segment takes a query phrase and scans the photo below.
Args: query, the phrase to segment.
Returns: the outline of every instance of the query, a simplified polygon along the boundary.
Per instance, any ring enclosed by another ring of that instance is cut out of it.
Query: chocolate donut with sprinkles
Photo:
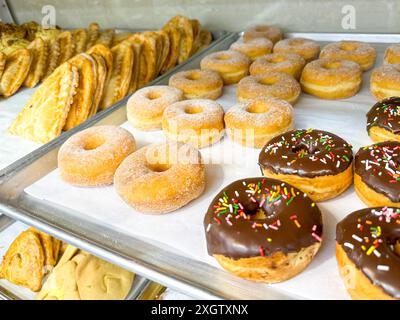
[[[304,130],[289,131],[274,138],[267,143],[261,151],[259,157],[259,164],[263,174],[268,177],[281,180],[291,184],[306,192],[309,197],[315,201],[321,201],[333,198],[344,192],[347,188],[351,186],[353,179],[353,172],[352,163],[353,159],[352,146],[341,138],[331,133],[325,131],[312,129]]]
[[[360,148],[355,157],[355,165],[354,184],[356,193],[362,201],[370,207],[381,206],[387,206],[400,207],[400,142],[392,141],[387,141]]]
[[[400,141],[400,97],[391,97],[383,100],[375,104],[367,114],[367,130],[370,137],[374,142],[393,141]]]
[[[219,192],[210,204],[204,220],[208,253],[215,258],[224,269],[242,278],[269,283],[281,282],[293,277],[302,271],[311,261],[321,246],[323,228],[321,212],[315,203],[301,191],[286,183],[277,180],[260,177],[235,181]]]
[[[360,210],[352,213],[338,223],[336,231],[336,256],[340,273],[342,277],[346,288],[353,299],[370,299],[374,300],[381,299],[400,299],[400,209],[391,207],[376,207]]]

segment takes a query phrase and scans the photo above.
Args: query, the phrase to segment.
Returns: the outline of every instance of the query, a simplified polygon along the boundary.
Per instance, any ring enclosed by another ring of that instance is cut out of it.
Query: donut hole
[[[286,61],[286,58],[282,56],[275,56],[271,58],[268,61],[268,62],[273,63],[278,63]]]
[[[225,54],[220,54],[216,56],[215,57],[216,60],[229,60],[231,59],[231,55],[227,54],[223,53]]]
[[[258,83],[262,84],[263,85],[274,85],[277,81],[277,79],[271,78],[260,78],[262,79],[258,79]]]
[[[357,50],[357,45],[353,43],[345,42],[343,43],[341,43],[340,48],[341,50],[346,51],[353,51]]]
[[[247,109],[247,112],[252,113],[258,114],[262,113],[266,113],[269,109],[268,105],[264,103],[258,102],[254,102],[250,104]]]
[[[296,154],[300,158],[305,157],[303,156],[311,155],[315,154],[319,152],[319,149],[309,145],[302,144],[298,144],[298,145],[292,147],[292,152]]]
[[[188,73],[190,74],[186,75],[186,79],[194,81],[199,80],[201,78],[201,74],[196,72],[197,73]]]
[[[329,69],[327,70],[333,69],[337,69],[341,67],[341,62],[339,61],[329,61],[325,63],[324,63],[322,67],[325,69]]]
[[[147,94],[147,98],[150,100],[153,100],[158,99],[162,96],[161,95],[159,92],[155,91],[151,91]]]
[[[184,110],[185,113],[188,114],[196,114],[201,113],[203,112],[203,108],[199,106],[187,106]]]
[[[105,139],[102,137],[96,136],[95,136],[87,138],[84,142],[83,149],[86,151],[90,151],[96,149],[105,143]]]
[[[168,163],[151,163],[147,162],[146,165],[147,168],[154,172],[164,172],[170,169],[172,165]]]

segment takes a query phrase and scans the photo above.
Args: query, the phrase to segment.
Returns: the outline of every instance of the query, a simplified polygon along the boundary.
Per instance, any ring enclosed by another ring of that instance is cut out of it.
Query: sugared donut
[[[204,218],[204,225],[206,236],[208,253],[215,258],[224,269],[242,278],[270,283],[280,282],[293,277],[306,268],[313,258],[321,245],[323,229],[321,212],[312,200],[296,188],[281,181],[259,177],[235,181],[220,191],[212,201]]]
[[[367,147],[360,148],[355,157],[355,163],[354,184],[356,193],[362,201],[370,207],[379,206],[387,206],[400,207],[400,142],[390,141],[378,143]]]
[[[400,96],[400,65],[384,65],[373,70],[370,80],[370,90],[373,96],[378,100],[382,100],[386,98],[396,96]]]
[[[209,54],[201,60],[201,70],[210,70],[218,72],[221,76],[223,80],[225,85],[234,84],[238,82],[247,75],[249,70],[250,60],[246,55],[237,51],[231,50],[226,50]]]
[[[248,29],[244,32],[243,37],[246,40],[248,40],[256,38],[264,38],[268,39],[274,43],[274,44],[283,38],[283,34],[280,28],[273,26],[261,25],[257,25]]]
[[[251,64],[250,69],[250,74],[255,75],[262,74],[271,71],[283,72],[288,74],[292,76],[296,79],[299,79],[302,71],[305,65],[305,61],[300,55],[292,53],[271,53],[258,58]]]
[[[68,183],[77,186],[99,186],[112,184],[115,171],[121,162],[136,149],[135,139],[128,131],[117,126],[105,125],[92,127],[79,132],[69,138],[61,147],[58,154],[58,168],[62,179]]]
[[[367,130],[369,135],[374,142],[392,141],[396,141],[400,142],[400,97],[391,97],[376,103],[367,114]]]
[[[205,186],[205,168],[200,154],[198,150],[188,145],[174,142],[169,143],[155,144],[144,147],[135,152],[125,159],[118,168],[115,174],[114,183],[116,190],[120,197],[128,204],[140,212],[152,214],[159,214],[171,212],[185,205],[202,194]]]
[[[336,229],[336,256],[340,273],[342,277],[346,288],[353,299],[360,300],[377,300],[400,299],[400,246],[399,242],[400,226],[400,209],[389,207],[374,207],[360,210],[352,213],[339,222]]]
[[[384,63],[387,64],[400,64],[400,43],[389,46],[385,51],[384,56]]]
[[[171,105],[164,111],[162,126],[165,134],[169,139],[188,143],[196,147],[201,148],[212,144],[220,140],[224,134],[224,111],[220,104],[212,100],[200,99],[195,99],[178,102]]]
[[[338,41],[340,42],[331,43],[325,46],[322,50],[320,56],[322,58],[327,58],[343,60],[348,60],[353,61],[359,64],[363,71],[370,69],[374,65],[376,58],[376,49],[369,44],[364,42],[354,41]]]
[[[350,97],[356,94],[360,89],[362,81],[362,72],[360,66],[356,63],[351,61],[322,58],[308,63],[303,70],[300,81],[303,91],[318,97],[325,99],[341,99]]]
[[[309,197],[315,201],[321,201],[336,197],[351,186],[353,178],[352,161],[353,161],[352,148],[346,141],[331,133],[319,130],[307,129],[309,130],[295,130],[285,133],[270,140],[264,147],[260,153],[259,158],[259,164],[264,175],[268,177],[281,180],[291,184],[306,192]]]
[[[277,98],[270,97],[268,98],[260,98],[246,102],[239,103],[228,110],[225,116],[226,131],[229,138],[235,142],[249,147],[260,148],[273,137],[289,130],[293,128],[293,107],[287,102]]]
[[[301,88],[298,82],[291,76],[285,73],[273,71],[253,76],[249,76],[242,79],[237,86],[237,99],[241,102],[264,97],[275,97],[287,101],[293,105],[298,99],[301,92]]]
[[[253,61],[258,57],[268,54],[272,51],[273,43],[269,40],[265,38],[257,38],[245,40],[246,39],[241,38],[235,42],[231,45],[230,49],[233,50],[238,51],[244,54]]]
[[[159,86],[151,86],[140,89],[131,96],[127,103],[127,116],[128,120],[133,126],[142,130],[155,130],[161,128],[162,115],[166,107],[183,99],[183,92],[179,89],[167,86],[161,85]]]
[[[171,76],[169,80],[169,85],[173,87],[178,88],[183,91],[185,99],[209,99],[216,100],[222,95],[223,81],[220,75],[216,71],[195,69],[191,70],[179,72]]]
[[[275,53],[294,53],[299,55],[304,58],[307,63],[319,57],[318,56],[320,51],[320,47],[318,43],[310,39],[300,38],[292,38],[288,39],[284,39],[275,44],[273,51]]]

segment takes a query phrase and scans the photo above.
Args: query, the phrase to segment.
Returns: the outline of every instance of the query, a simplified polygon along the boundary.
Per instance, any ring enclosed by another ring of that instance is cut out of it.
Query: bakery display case
[[[128,299],[132,300],[213,299],[281,300],[286,299],[399,299],[400,289],[396,274],[398,270],[400,205],[399,125],[400,119],[399,50],[400,36],[393,21],[388,28],[365,25],[372,13],[359,9],[359,29],[346,28],[351,22],[351,8],[333,7],[341,19],[338,27],[318,20],[315,28],[307,23],[273,19],[270,26],[264,19],[283,9],[268,2],[261,8],[254,4],[242,12],[249,19],[236,24],[232,20],[232,7],[225,13],[215,4],[215,11],[227,20],[215,23],[215,12],[204,11],[204,4],[172,5],[165,13],[149,22],[144,12],[160,12],[164,4],[144,6],[131,26],[123,11],[133,8],[124,1],[118,2],[121,7],[112,9],[122,20],[101,16],[97,23],[62,16],[54,29],[49,29],[28,20],[28,7],[16,1],[12,5],[5,0],[1,16],[3,79],[0,83],[0,144],[0,255],[4,256],[0,270],[0,297],[7,299]],[[91,263],[119,278],[117,289],[105,292],[84,290],[84,284],[98,281],[89,275]],[[15,260],[31,261],[27,251],[35,252],[42,262],[34,280]],[[67,277],[65,269],[74,264],[74,276]],[[67,5],[55,1],[59,16]],[[44,239],[52,243],[53,251],[49,250]],[[360,1],[354,1],[353,8],[360,8]],[[65,283],[80,287],[74,291]],[[235,0],[233,8],[243,8]]]

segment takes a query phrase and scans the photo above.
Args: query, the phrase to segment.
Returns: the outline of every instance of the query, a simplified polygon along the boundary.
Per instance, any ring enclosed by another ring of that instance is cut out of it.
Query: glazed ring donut
[[[267,98],[260,98],[246,102],[239,103],[228,110],[225,116],[225,121],[228,137],[235,142],[249,147],[260,148],[273,137],[289,130],[293,127],[293,107],[287,102],[273,97]]]
[[[100,186],[112,184],[115,171],[121,162],[136,149],[135,139],[128,131],[117,126],[106,125],[108,126],[97,126],[86,129],[77,133],[69,138],[61,147],[58,154],[58,168],[62,179],[70,184],[78,186]]]
[[[292,38],[290,39],[284,39],[275,44],[273,51],[275,53],[294,53],[299,55],[304,58],[307,63],[313,60],[317,59],[320,51],[320,47],[318,43],[310,39],[300,38]]]
[[[220,140],[224,134],[224,109],[216,102],[211,100],[199,99],[194,99],[175,103],[169,106],[164,112],[162,126],[165,134],[169,139],[187,143],[199,148],[202,148],[210,145]]]
[[[206,70],[194,69],[196,70],[191,70],[179,72],[171,76],[169,81],[169,85],[173,87],[178,88],[183,91],[185,99],[210,99],[215,100],[219,98],[222,94],[223,82],[221,76],[216,72],[210,70]]]
[[[127,103],[127,116],[128,120],[133,126],[142,130],[152,130],[161,129],[162,116],[165,109],[168,106],[183,99],[183,92],[179,89],[161,85],[159,86],[151,86],[140,89],[131,96]]]
[[[341,99],[350,97],[356,94],[360,89],[362,81],[362,73],[361,69],[357,63],[351,61],[322,58],[308,63],[303,70],[300,81],[303,91],[318,97],[325,99]]]
[[[114,182],[116,190],[120,197],[128,204],[142,213],[157,214],[167,213],[176,210],[197,198],[203,193],[205,185],[205,171],[200,152],[191,146],[180,143],[170,142],[171,143],[155,144],[144,147],[132,154],[124,160],[118,168],[115,174]]]
[[[384,65],[373,70],[370,80],[370,90],[373,96],[378,100],[382,100],[389,97],[400,96],[400,65]]]
[[[301,88],[298,82],[291,76],[285,73],[272,71],[254,76],[249,76],[242,79],[239,83],[237,89],[237,97],[240,102],[262,97],[276,97],[287,101],[293,105],[298,99],[301,92]]]
[[[349,60],[358,63],[363,71],[370,69],[374,65],[376,58],[376,50],[370,44],[362,42],[356,41],[338,41],[340,42],[331,43],[325,46],[321,51],[320,58],[327,58],[343,60]]]
[[[248,73],[250,63],[250,59],[245,55],[239,52],[232,50],[226,50],[213,53],[204,57],[201,61],[201,70],[210,70],[218,72],[221,76],[223,80],[225,85],[233,84],[237,83],[244,77],[249,74]]]
[[[367,130],[370,137],[374,142],[392,141],[396,141],[400,142],[400,97],[392,97],[383,100],[375,104],[367,114]]]
[[[353,176],[352,161],[353,161],[352,148],[346,141],[335,135],[325,131],[309,129],[307,130],[295,130],[288,132],[276,137],[268,142],[261,151],[259,157],[259,164],[264,175],[271,178],[282,180],[295,186],[306,192],[309,197],[315,201],[322,201],[336,197],[352,185]]]
[[[204,226],[207,244],[208,254],[214,257],[223,268],[239,277],[254,281],[273,283],[284,281],[297,275],[307,267],[319,249],[322,241],[323,227],[321,212],[315,203],[301,191],[294,187],[281,181],[259,177],[235,181],[220,191],[212,201],[204,218]]]
[[[273,43],[269,40],[265,38],[257,38],[245,40],[241,38],[231,45],[230,50],[238,51],[246,55],[249,59],[253,61],[258,57],[268,54],[272,51]]]
[[[296,54],[292,53],[271,53],[258,58],[251,64],[250,69],[250,75],[256,75],[264,73],[271,71],[283,72],[288,74],[292,76],[296,79],[299,79],[302,71],[305,65],[305,60],[300,56]]]
[[[400,43],[389,46],[385,51],[384,56],[384,63],[387,64],[400,64]]]
[[[398,235],[400,234],[400,209],[391,207],[374,207],[360,210],[352,213],[339,222],[336,229],[336,256],[340,273],[343,279],[346,288],[353,299],[360,300],[379,300],[400,299],[400,261],[398,257],[400,254],[400,247]]]
[[[273,42],[274,44],[283,38],[283,34],[280,28],[273,26],[261,25],[257,25],[255,26],[250,28],[246,31],[244,32],[243,37],[245,41],[256,38],[265,38]]]
[[[400,142],[392,141],[388,141],[361,148],[359,150],[355,157],[355,165],[354,184],[356,193],[363,202],[369,207],[380,206],[387,206],[400,207]]]

